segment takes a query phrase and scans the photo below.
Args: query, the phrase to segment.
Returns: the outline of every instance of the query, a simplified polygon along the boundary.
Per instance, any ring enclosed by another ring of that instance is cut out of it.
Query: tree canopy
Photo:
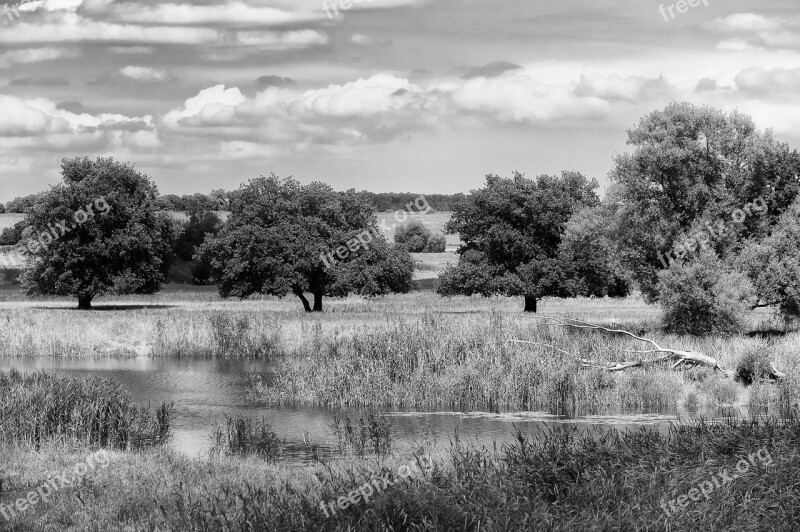
[[[158,196],[157,188],[148,177],[135,170],[133,164],[116,162],[113,158],[99,158],[93,161],[86,157],[62,160],[61,170],[63,182],[40,194],[26,216],[25,222],[28,227],[23,234],[28,260],[21,279],[28,295],[55,295],[77,297],[80,309],[90,309],[92,298],[105,294],[150,294],[159,290],[164,280],[167,261],[176,232],[175,224],[155,208],[155,201]]]
[[[577,172],[563,172],[561,176],[542,175],[533,181],[516,172],[513,178],[505,179],[495,175],[487,175],[485,188],[474,191],[463,201],[456,205],[453,216],[446,226],[447,233],[459,233],[464,245],[459,249],[460,259],[457,265],[449,268],[440,276],[439,293],[445,295],[464,294],[525,296],[525,310],[535,312],[538,299],[545,296],[555,296],[589,294],[599,290],[608,292],[608,286],[596,287],[594,281],[588,277],[581,283],[573,282],[580,271],[576,263],[581,259],[561,250],[562,239],[571,216],[582,208],[598,206],[599,199],[594,191],[599,185]]]
[[[253,179],[242,187],[232,206],[232,214],[219,234],[205,241],[196,258],[208,260],[211,265],[212,280],[218,283],[222,297],[234,296],[244,298],[254,294],[282,296],[292,293],[300,299],[306,311],[322,311],[322,296],[343,297],[351,293],[367,296],[383,295],[392,292],[408,292],[412,287],[413,260],[406,251],[389,245],[377,226],[377,219],[368,200],[354,191],[336,192],[327,184],[315,182],[305,186],[290,178],[281,179],[274,175]],[[313,308],[304,293],[314,294]]]

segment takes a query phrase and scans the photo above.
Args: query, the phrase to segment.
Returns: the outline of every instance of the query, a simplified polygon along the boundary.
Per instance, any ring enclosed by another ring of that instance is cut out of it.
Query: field
[[[550,433],[521,435],[516,445],[486,451],[454,434],[450,442],[431,443],[422,432],[415,449],[379,448],[378,454],[348,451],[302,469],[274,462],[281,435],[235,423],[215,456],[188,457],[157,444],[168,432],[169,415],[153,410],[133,410],[111,382],[79,383],[13,377],[0,383],[0,450],[7,459],[0,477],[0,505],[17,499],[46,482],[48,472],[73,467],[103,445],[93,434],[91,412],[121,412],[103,418],[108,428],[134,426],[141,449],[130,448],[128,430],[113,429],[114,444],[105,444],[110,462],[48,500],[0,524],[4,530],[359,530],[656,529],[771,527],[796,516],[799,423],[769,421],[679,425],[671,431],[610,432],[588,437],[561,428]],[[574,317],[640,332],[666,346],[703,351],[734,370],[761,352],[791,376],[779,385],[762,381],[747,387],[706,369],[671,369],[669,365],[617,373],[580,369],[575,359],[633,360],[642,343],[620,336],[548,326],[520,313],[522,302],[512,298],[441,298],[427,291],[376,299],[325,299],[325,313],[307,315],[296,299],[220,300],[213,289],[171,286],[155,297],[98,298],[95,312],[76,312],[74,301],[58,298],[28,300],[13,290],[0,290],[0,354],[9,357],[263,357],[285,362],[270,388],[257,380],[251,384],[251,400],[272,404],[364,405],[375,412],[404,407],[484,411],[543,411],[568,416],[590,415],[601,410],[695,411],[720,406],[790,416],[798,402],[797,334],[775,338],[696,338],[665,335],[658,330],[659,311],[638,299],[543,299],[539,313]],[[749,473],[684,509],[667,504],[719,472],[760,451],[774,461],[752,459]],[[378,478],[391,479],[386,489],[342,511],[337,502]],[[58,424],[59,401],[68,401],[76,421]],[[38,414],[23,407],[32,397],[49,397]],[[753,321],[753,328],[772,328],[770,314],[762,313]],[[378,426],[368,425],[365,438],[380,438]],[[71,425],[88,428],[80,433],[65,431]]]

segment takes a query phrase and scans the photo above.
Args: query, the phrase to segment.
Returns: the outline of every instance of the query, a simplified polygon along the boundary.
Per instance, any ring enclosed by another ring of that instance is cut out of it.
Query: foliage
[[[112,158],[99,158],[95,161],[78,157],[61,161],[63,182],[42,193],[24,220],[34,231],[28,246],[31,253],[22,281],[29,295],[51,295],[78,297],[80,309],[90,308],[93,297],[105,294],[153,294],[161,288],[168,265],[168,259],[177,228],[164,214],[156,212],[154,203],[158,190],[148,177],[135,170],[132,164],[115,162]],[[37,246],[36,234],[43,245]]]
[[[23,220],[12,225],[14,226],[4,228],[0,234],[0,246],[4,246],[15,245],[21,241],[23,236],[23,230],[27,227],[26,222]]]
[[[744,274],[726,267],[713,252],[704,252],[696,259],[673,262],[668,270],[662,271],[659,275],[659,301],[664,311],[664,325],[668,331],[680,334],[704,335],[711,334],[733,334],[744,332],[746,314],[751,310],[755,300],[755,291],[750,281]]]
[[[734,261],[746,272],[755,286],[760,300],[759,306],[778,305],[783,315],[789,317],[800,317],[800,198],[782,216],[770,235],[762,240],[749,242]]]
[[[487,296],[497,294],[526,296],[526,310],[535,310],[535,301],[543,296],[564,294],[566,278],[564,265],[558,253],[565,227],[573,213],[583,207],[597,205],[599,201],[594,191],[598,184],[575,172],[563,172],[560,177],[543,175],[532,181],[517,173],[511,180],[492,175],[487,176],[485,188],[475,191],[464,201],[458,204],[446,229],[448,233],[459,233],[464,245],[459,249],[460,259],[458,265],[448,268],[440,277],[439,294],[446,295],[479,293]]]
[[[198,260],[208,260],[212,267],[212,279],[219,284],[220,295],[244,298],[257,293],[283,297],[290,293],[300,298],[307,311],[322,311],[322,296],[343,297],[351,293],[367,296],[375,296],[410,290],[413,267],[413,261],[406,251],[390,246],[378,229],[375,216],[369,203],[354,191],[336,192],[328,185],[316,182],[303,186],[291,178],[282,180],[272,175],[252,180],[241,188],[228,222],[218,235],[207,240],[196,255]],[[314,295],[313,310],[305,296],[307,291]],[[344,250],[343,256],[335,255],[336,250]]]
[[[413,220],[408,223],[397,228],[394,237],[394,242],[402,246],[410,253],[421,253],[425,248],[429,239],[432,235],[430,230],[421,222],[417,220]]]
[[[18,197],[6,203],[5,206],[4,212],[11,213],[26,214],[39,200],[39,196],[44,193],[37,193],[22,197]]]
[[[446,239],[444,235],[433,235],[428,238],[425,248],[423,249],[423,253],[444,253],[446,250]]]
[[[659,257],[673,248],[692,228],[722,225],[726,229],[712,241],[712,248],[723,261],[740,251],[746,240],[762,238],[798,195],[800,184],[796,177],[800,172],[800,154],[786,145],[775,141],[770,132],[759,132],[750,118],[735,111],[727,114],[709,107],[697,107],[687,103],[673,103],[663,110],[650,113],[628,132],[628,143],[634,147],[633,153],[617,156],[610,176],[614,185],[608,196],[619,205],[618,240],[621,260],[630,271],[645,296],[652,301],[658,298],[658,272],[665,268]],[[764,200],[769,212],[756,216],[749,216],[741,223],[732,222],[733,213],[760,198]]]
[[[193,257],[208,235],[215,236],[219,233],[222,223],[218,215],[211,211],[195,211],[190,214],[189,220],[182,225],[182,230],[177,239],[173,251],[176,257],[181,261],[192,262],[191,271],[194,284],[201,285],[209,284],[209,280],[211,276],[211,263],[207,260],[193,261]]]

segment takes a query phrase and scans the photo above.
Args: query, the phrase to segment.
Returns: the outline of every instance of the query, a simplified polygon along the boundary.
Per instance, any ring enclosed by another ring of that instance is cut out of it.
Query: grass
[[[703,530],[752,530],[787,529],[800,518],[796,501],[800,494],[800,421],[793,419],[783,423],[765,420],[677,425],[665,433],[645,429],[622,433],[611,431],[591,437],[562,429],[531,435],[520,434],[516,442],[502,449],[485,450],[455,437],[449,449],[432,454],[423,449],[404,455],[348,459],[298,470],[247,458],[190,458],[168,450],[112,454],[109,468],[91,473],[83,483],[26,512],[4,526],[8,531],[38,530],[46,526],[60,530],[206,530],[210,531],[303,530]],[[21,448],[8,453],[8,468],[18,472],[0,500],[18,496],[47,480],[48,471],[75,464],[86,457],[81,450],[52,448],[37,458]],[[696,501],[687,500],[686,509],[671,511],[668,503],[726,472],[735,472],[740,459],[754,457],[748,471]],[[378,476],[396,482],[327,517],[320,506],[353,493]],[[431,466],[406,482],[397,478],[400,466],[424,463]]]
[[[218,427],[211,436],[214,444],[208,454],[213,457],[227,456],[248,457],[254,457],[273,462],[277,461],[284,452],[285,441],[272,431],[272,426],[263,419],[255,421],[251,418],[233,418],[226,416],[226,424],[224,428]]]
[[[383,327],[359,330],[355,335],[323,336],[321,345],[279,365],[275,376],[269,383],[256,377],[251,384],[252,395],[269,404],[299,403],[356,407],[388,407],[494,411],[500,409],[515,411],[545,410],[558,415],[594,414],[611,409],[639,409],[671,411],[698,403],[705,405],[746,404],[747,387],[711,372],[694,369],[672,370],[668,362],[659,367],[611,373],[601,369],[580,369],[578,361],[583,358],[608,362],[634,360],[640,356],[641,342],[619,335],[543,325],[539,320],[494,311],[486,313],[457,315],[427,312],[412,321],[388,324]],[[653,331],[647,334],[663,346],[699,351],[718,358],[728,368],[751,367],[753,352],[765,353],[789,374],[797,373],[796,337],[790,334],[776,343],[756,338],[697,338],[669,336]],[[646,321],[628,323],[632,330],[653,327]],[[797,404],[799,388],[793,386],[788,403]],[[510,342],[516,339],[526,344]]]
[[[114,449],[138,449],[162,445],[170,439],[171,406],[164,404],[153,413],[147,408],[137,407],[117,383],[102,378],[81,379],[37,373],[21,373],[15,370],[0,373],[0,442],[31,445],[37,448],[51,441],[67,442],[71,444]]]

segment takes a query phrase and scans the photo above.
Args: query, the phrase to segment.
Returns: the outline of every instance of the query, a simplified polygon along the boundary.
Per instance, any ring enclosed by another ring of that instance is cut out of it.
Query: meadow
[[[207,436],[216,442],[209,456],[191,457],[162,446],[169,438],[170,409],[132,405],[115,383],[7,373],[0,375],[0,396],[6,405],[0,430],[5,472],[0,474],[0,504],[15,500],[46,480],[49,472],[75,464],[99,446],[111,450],[111,467],[88,474],[80,484],[0,525],[3,530],[349,530],[665,529],[776,527],[794,520],[800,423],[794,417],[798,398],[797,334],[699,338],[660,333],[658,310],[634,296],[626,299],[543,299],[539,314],[568,316],[634,331],[671,348],[704,351],[734,371],[767,358],[789,375],[783,382],[738,383],[708,369],[658,367],[617,372],[580,368],[579,357],[605,361],[635,360],[642,343],[619,335],[551,326],[521,313],[522,302],[512,298],[442,298],[426,291],[374,299],[325,299],[326,312],[307,315],[295,297],[220,300],[213,289],[171,285],[158,295],[97,299],[95,312],[80,312],[72,300],[61,298],[28,299],[9,287],[0,291],[0,357],[96,357],[267,358],[279,366],[273,380],[253,379],[250,389],[251,400],[274,406],[288,403],[367,407],[377,415],[365,425],[338,424],[341,453],[317,456],[316,464],[299,468],[280,461],[283,439],[257,420],[232,419]],[[776,413],[785,420],[757,416],[751,421],[685,423],[665,430],[580,434],[565,425],[540,434],[521,434],[514,444],[487,450],[455,433],[448,443],[433,443],[421,433],[417,444],[403,449],[391,444],[391,428],[379,413],[391,408],[421,408],[469,411],[543,411],[567,417],[606,411],[685,411],[732,405],[753,413]],[[767,468],[757,464],[751,472],[680,512],[664,513],[660,500],[673,500],[738,459],[766,447],[776,461]],[[370,499],[326,515],[321,505],[352,493],[370,479],[387,475],[397,482]],[[424,463],[433,465],[407,481],[396,478],[399,466]],[[766,310],[754,316],[752,329],[775,329],[774,318]]]

